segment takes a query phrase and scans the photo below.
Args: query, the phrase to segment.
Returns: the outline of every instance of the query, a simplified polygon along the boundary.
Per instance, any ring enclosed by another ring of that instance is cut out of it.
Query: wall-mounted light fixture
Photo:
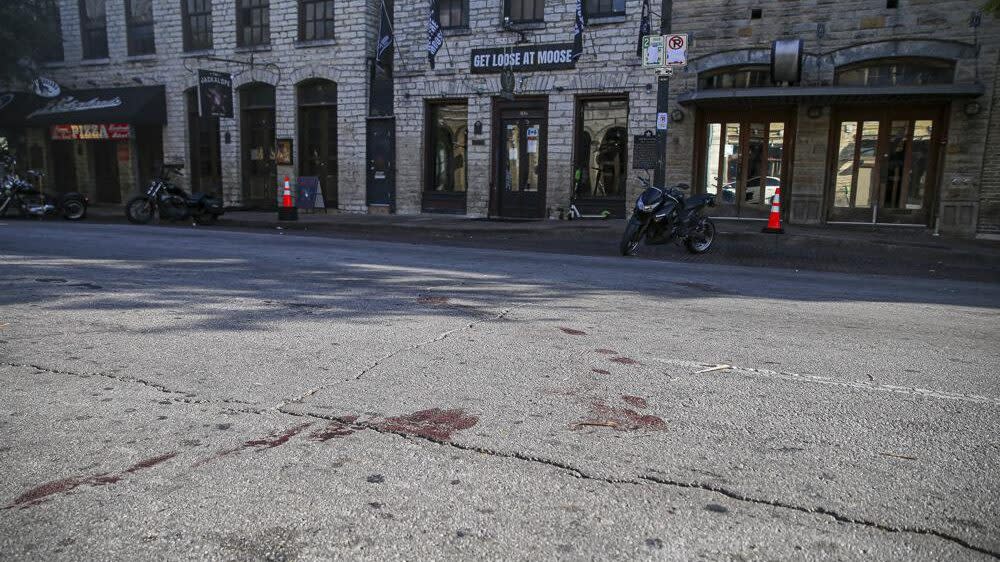
[[[812,119],[817,119],[823,116],[823,107],[814,105],[807,108],[807,116]]]
[[[972,101],[967,103],[964,107],[964,113],[969,116],[973,116],[978,114],[981,110],[981,106],[977,101]]]
[[[683,111],[679,109],[674,109],[670,114],[670,119],[675,123],[681,123],[684,119],[685,115]]]
[[[481,135],[483,132],[483,126],[482,122],[477,120],[474,124],[474,128],[473,126],[475,136],[476,135]]]

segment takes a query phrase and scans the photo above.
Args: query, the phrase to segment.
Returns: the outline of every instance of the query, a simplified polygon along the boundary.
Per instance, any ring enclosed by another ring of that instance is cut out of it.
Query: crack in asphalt
[[[235,404],[251,404],[247,402],[229,398],[217,399],[199,399],[195,393],[172,389],[159,383],[135,377],[102,372],[81,373],[51,368],[36,364],[4,362],[0,365],[15,368],[29,368],[57,375],[67,375],[80,378],[101,377],[124,383],[136,383],[154,389],[162,393],[182,396],[171,398],[176,402],[191,404],[207,404],[212,403]]]
[[[596,476],[568,463],[515,451],[501,451],[477,445],[459,443],[448,440],[440,440],[403,431],[396,431],[365,422],[346,423],[337,417],[308,412],[302,413],[278,410],[282,413],[298,417],[310,417],[337,423],[345,428],[359,430],[370,430],[380,434],[400,436],[414,441],[428,442],[468,452],[544,465],[568,473],[573,477],[615,485],[641,485],[648,483],[677,488],[697,490],[718,494],[732,500],[790,510],[806,514],[828,516],[838,522],[894,533],[904,533],[934,537],[970,550],[995,558],[1000,559],[1000,552],[975,545],[960,537],[930,528],[888,525],[867,519],[847,516],[826,507],[806,507],[781,501],[756,498],[721,487],[699,482],[686,482],[649,475],[639,475],[636,479]]]
[[[352,378],[328,383],[315,387],[296,397],[279,403],[273,409],[288,413],[282,408],[292,403],[301,403],[307,398],[342,382],[357,381],[378,367],[384,362],[398,355],[425,347],[434,343],[442,341],[455,333],[473,328],[477,325],[487,322],[493,322],[501,320],[511,313],[514,307],[504,309],[496,315],[488,319],[468,323],[461,326],[441,333],[430,339],[396,349],[382,356],[363,368]]]

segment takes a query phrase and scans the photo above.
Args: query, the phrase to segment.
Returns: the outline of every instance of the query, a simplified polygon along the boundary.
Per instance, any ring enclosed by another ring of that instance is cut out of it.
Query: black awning
[[[683,105],[722,106],[752,103],[771,104],[791,104],[802,102],[821,104],[881,103],[908,101],[940,101],[949,99],[978,97],[984,94],[985,89],[981,83],[973,84],[954,84],[911,86],[869,87],[841,86],[806,86],[721,89],[705,90],[683,93],[678,96],[678,102]]]
[[[141,87],[112,88],[81,90],[65,90],[56,98],[44,99],[30,93],[14,93],[0,94],[0,126],[32,127],[65,124],[98,123],[126,123],[134,125],[166,125],[165,87],[161,86]],[[11,100],[4,106],[3,100]]]

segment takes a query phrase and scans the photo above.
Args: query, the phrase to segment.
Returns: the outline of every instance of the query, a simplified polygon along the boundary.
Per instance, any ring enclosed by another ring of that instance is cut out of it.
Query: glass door
[[[835,120],[834,139],[836,150],[834,155],[828,216],[830,221],[911,224],[929,224],[932,216],[931,207],[937,188],[936,175],[937,147],[942,134],[940,108],[929,108],[923,110],[843,113]]]
[[[712,215],[748,218],[767,218],[772,197],[786,180],[790,152],[787,132],[793,130],[791,116],[780,113],[755,115],[719,112],[705,116],[699,156],[700,169],[697,185],[699,191],[717,195],[716,206],[712,211]]]
[[[544,116],[544,110],[523,108],[500,111],[497,143],[497,176],[499,214],[504,217],[527,218],[545,218],[545,154],[547,138],[547,122]]]

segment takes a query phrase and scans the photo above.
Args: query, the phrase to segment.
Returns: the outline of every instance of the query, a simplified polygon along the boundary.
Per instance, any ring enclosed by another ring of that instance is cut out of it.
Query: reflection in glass
[[[433,158],[431,165],[432,174],[427,189],[431,191],[452,192],[464,192],[466,188],[466,162],[468,113],[466,104],[435,104],[428,107],[428,127],[431,136],[429,145]]]
[[[911,160],[909,176],[909,187],[906,202],[906,209],[921,209],[923,205],[930,156],[931,140],[933,128],[933,122],[929,120],[917,120],[913,125],[911,152]]]
[[[577,126],[577,138],[576,161],[574,175],[576,179],[575,190],[577,196],[592,197],[620,197],[624,195],[627,174],[628,126],[628,108],[627,99],[609,100],[583,100],[581,104]]]
[[[706,187],[707,194],[718,194],[720,182],[720,153],[722,124],[718,123],[711,123],[707,125],[706,140],[706,150],[707,158],[705,175],[703,183]]]
[[[767,130],[767,124],[757,123],[749,123],[747,162],[747,180],[744,189],[743,201],[750,204],[758,204],[763,203],[763,191],[762,186],[767,175],[766,164],[766,153],[765,149]]]
[[[785,125],[782,121],[769,124],[768,136],[767,159],[766,173],[767,177],[764,183],[764,201],[769,204],[778,187],[780,187],[782,172],[783,152],[785,133]]]
[[[882,206],[888,208],[899,208],[902,194],[906,187],[904,183],[906,160],[906,148],[909,125],[909,121],[891,121],[887,154],[886,186],[882,200]]]
[[[536,122],[528,125],[526,131],[526,140],[525,145],[527,157],[527,172],[523,191],[537,191],[539,186],[538,177],[540,156],[541,130],[541,124]]]
[[[876,175],[876,153],[879,131],[879,121],[864,121],[861,127],[860,146],[858,161],[858,171],[854,207],[869,208],[871,204],[872,190],[876,186],[878,179]]]
[[[834,203],[835,207],[850,207],[855,173],[855,142],[858,129],[856,122],[842,122],[840,129],[840,135],[835,183]]]
[[[519,125],[511,123],[506,125],[505,136],[505,143],[507,151],[507,162],[504,188],[507,191],[520,191],[520,129]]]
[[[724,168],[722,182],[722,204],[736,204],[736,190],[741,171],[740,132],[740,123],[727,123],[725,127],[725,138],[723,143],[722,152]]]

